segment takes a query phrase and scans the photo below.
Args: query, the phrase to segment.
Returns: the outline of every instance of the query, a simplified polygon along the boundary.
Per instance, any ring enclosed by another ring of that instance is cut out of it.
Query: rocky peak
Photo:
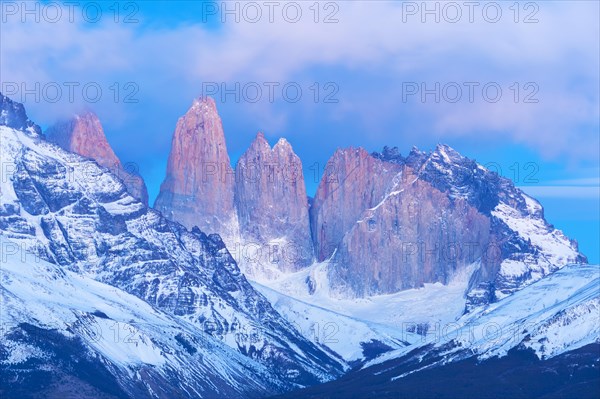
[[[451,147],[447,145],[443,144],[438,144],[430,156],[431,159],[441,164],[448,165],[459,164],[470,161],[470,160],[462,155]]]
[[[24,106],[20,103],[12,101],[10,98],[0,93],[0,126],[6,126],[28,133],[29,136],[36,138],[43,138],[41,128],[29,119],[25,110]]]
[[[402,164],[407,164],[414,168],[420,166],[426,162],[424,161],[431,161],[440,164],[450,165],[460,163],[469,160],[463,156],[458,152],[448,145],[444,144],[437,144],[434,150],[428,153],[421,151],[415,146],[412,147],[407,157],[403,157],[397,147],[392,147],[384,146],[381,152],[373,152],[371,155],[376,158],[388,162]]]
[[[412,165],[421,164],[425,161],[427,157],[427,153],[421,151],[415,146],[414,145],[405,160],[407,164]]]
[[[279,271],[295,271],[311,263],[313,258],[309,224],[308,203],[301,162],[286,139],[280,139],[272,149],[262,133],[258,134],[246,152],[239,159],[236,168],[235,202],[237,210],[241,237],[245,245],[258,244],[262,256],[253,257],[252,262],[245,262],[242,256],[241,263],[247,274],[255,278],[267,278],[275,277]]]
[[[227,151],[221,119],[218,114],[215,102],[212,98],[205,97],[194,100],[187,112],[178,120],[173,137],[168,162],[166,175],[154,206],[171,220],[175,220],[190,228],[197,226],[208,233],[217,233],[223,236],[226,243],[231,244],[237,234],[237,223],[233,201],[234,191],[234,174]]]
[[[264,153],[268,152],[272,149],[271,148],[263,133],[262,132],[258,132],[255,137],[255,138],[250,145],[249,150],[259,153]]]
[[[406,159],[401,159],[398,151],[391,149],[365,157],[358,151],[339,150],[330,160],[332,173],[325,173],[311,209],[311,226],[318,258],[322,260],[335,253],[328,271],[331,287],[342,295],[361,296],[394,292],[430,282],[446,283],[453,274],[475,262],[479,267],[472,277],[467,309],[505,296],[569,263],[587,261],[578,251],[577,244],[545,221],[541,205],[517,188],[510,180],[499,176],[459,153],[449,146],[440,144],[428,154],[413,147]]]
[[[423,152],[414,147],[406,158],[400,158],[384,148],[381,153],[375,152],[373,156],[384,161],[408,166],[419,179],[427,181],[433,186],[441,191],[450,193],[452,198],[461,198],[466,200],[480,211],[488,215],[494,207],[498,204],[500,192],[514,190],[510,181],[500,177],[496,174],[487,170],[476,162],[464,156],[450,146],[443,144],[438,144],[432,152]],[[520,206],[524,208],[524,202],[520,201]],[[515,198],[520,197],[516,194]]]
[[[120,178],[132,195],[146,205],[148,204],[148,196],[146,186],[135,165],[130,163],[123,165],[109,144],[100,121],[96,114],[91,111],[86,111],[70,119],[59,122],[47,129],[46,133],[47,139],[64,149],[94,160],[100,165],[109,169]]]
[[[198,110],[205,113],[210,113],[218,115],[217,106],[216,108],[216,103],[213,98],[206,96],[208,97],[199,97],[194,99],[191,106],[190,110]]]
[[[286,152],[293,151],[291,144],[284,138],[282,136],[277,142],[273,148],[274,151],[281,151]]]

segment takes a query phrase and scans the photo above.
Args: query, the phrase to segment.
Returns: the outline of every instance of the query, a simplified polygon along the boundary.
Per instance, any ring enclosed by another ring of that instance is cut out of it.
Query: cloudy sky
[[[123,162],[135,162],[146,181],[153,201],[163,178],[172,134],[177,120],[198,96],[210,93],[216,100],[224,125],[229,152],[234,163],[260,129],[272,144],[284,135],[303,160],[309,194],[314,193],[324,164],[337,147],[362,146],[373,152],[384,145],[397,146],[404,155],[414,146],[427,150],[442,142],[509,177],[544,204],[548,220],[579,241],[584,253],[598,263],[600,114],[599,3],[595,1],[501,2],[444,2],[362,1],[241,2],[161,1],[55,2],[2,1],[0,33],[0,90],[26,106],[32,119],[44,127],[87,107],[98,114],[113,147]]]

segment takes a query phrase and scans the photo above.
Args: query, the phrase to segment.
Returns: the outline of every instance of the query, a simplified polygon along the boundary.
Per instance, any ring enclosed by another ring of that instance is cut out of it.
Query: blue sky
[[[14,100],[24,102],[32,118],[43,126],[88,107],[99,115],[112,146],[123,162],[135,162],[147,183],[152,201],[164,176],[172,132],[178,118],[210,84],[249,89],[238,101],[220,90],[214,95],[225,127],[228,149],[234,163],[260,129],[272,144],[284,135],[303,160],[309,195],[316,189],[315,164],[322,168],[337,147],[362,146],[371,152],[389,144],[407,153],[413,145],[428,150],[441,141],[484,164],[494,164],[543,203],[548,220],[579,241],[583,252],[594,262],[599,262],[599,102],[600,80],[598,2],[583,1],[523,2],[499,2],[501,16],[495,20],[496,8],[483,1],[472,13],[458,2],[459,8],[448,8],[444,3],[428,2],[429,15],[421,9],[423,2],[366,1],[277,3],[270,22],[267,3],[173,1],[96,2],[83,13],[86,1],[73,9],[73,21],[69,20],[67,5],[60,3],[61,18],[56,18],[49,1],[28,6],[32,14],[4,6],[0,34],[0,79],[5,93],[12,88]],[[97,103],[84,97],[81,88],[85,85],[102,88]],[[301,88],[303,97],[292,103],[293,89],[287,100],[279,87]],[[266,86],[270,82],[278,83],[273,102],[269,101]],[[68,98],[67,82],[79,83],[72,100]],[[255,85],[264,89],[256,103],[251,101]],[[53,84],[64,88],[60,96],[53,96]],[[23,87],[37,91],[41,98],[22,92]],[[293,23],[297,4],[303,16]],[[135,103],[124,102],[128,93]],[[98,6],[103,14],[95,20]],[[423,89],[431,91],[423,99]]]

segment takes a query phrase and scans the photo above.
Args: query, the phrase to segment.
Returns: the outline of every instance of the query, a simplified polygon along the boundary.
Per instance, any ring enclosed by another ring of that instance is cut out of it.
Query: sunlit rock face
[[[64,149],[94,160],[100,165],[110,169],[112,173],[122,180],[130,194],[148,206],[148,195],[146,186],[135,165],[131,164],[123,165],[116,155],[108,142],[99,118],[92,112],[86,112],[64,121],[59,122],[52,126],[45,132],[48,140],[58,145]]]
[[[463,200],[453,200],[424,181],[400,180],[379,204],[364,211],[346,234],[338,247],[329,273],[332,287],[348,295],[361,297],[386,293],[392,293],[407,289],[421,287],[425,283],[449,283],[451,277],[481,257],[482,250],[489,240],[490,226],[487,218]]]
[[[235,169],[231,168],[222,125],[213,99],[205,98],[196,100],[186,114],[178,121],[173,138],[166,175],[154,207],[168,218],[179,222],[189,228],[197,226],[204,231],[221,235],[228,248],[248,276],[259,280],[276,278],[280,272],[296,271],[312,263],[314,257],[309,224],[308,203],[301,162],[286,139],[281,139],[272,148],[260,132],[248,149],[239,159]]]
[[[232,244],[238,235],[237,226],[237,215],[234,205],[234,188],[235,178],[226,146],[222,124],[214,100],[210,98],[195,99],[185,115],[178,120],[173,137],[167,167],[166,177],[161,185],[160,192],[153,206],[168,218],[179,222],[189,228],[196,226],[208,233],[219,233],[227,244]]]
[[[275,277],[278,271],[296,271],[312,263],[313,254],[309,223],[308,202],[301,162],[286,139],[280,139],[272,149],[263,134],[259,133],[248,149],[239,159],[236,168],[235,203],[239,221],[241,238],[246,247],[253,245],[263,253],[245,261],[243,255],[241,263],[246,273],[253,277],[263,278]]]
[[[397,165],[384,162],[373,157],[361,147],[337,150],[328,162],[326,166],[311,207],[311,224],[312,236],[317,260],[321,261],[330,257],[341,242],[344,236],[353,226],[364,211],[377,205],[391,187],[394,178],[401,168]]]
[[[425,153],[414,148],[405,158],[397,150],[387,148],[381,153],[365,154],[360,150],[343,150],[336,153],[330,162],[337,167],[334,179],[323,177],[311,213],[311,227],[318,259],[331,258],[328,270],[329,284],[338,295],[358,297],[395,292],[436,282],[447,284],[456,273],[471,264],[475,266],[468,293],[466,310],[483,303],[489,303],[506,296],[570,263],[586,263],[587,259],[578,250],[577,243],[546,222],[541,205],[516,187],[510,180],[501,177],[445,145],[438,145],[433,152]],[[366,175],[375,181],[367,182]]]

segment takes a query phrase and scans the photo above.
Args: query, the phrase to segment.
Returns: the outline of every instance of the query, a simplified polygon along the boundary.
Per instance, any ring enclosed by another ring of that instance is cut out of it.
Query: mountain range
[[[422,375],[438,379],[467,368],[475,380],[503,367],[524,364],[532,374],[549,367],[562,377],[555,387],[527,391],[529,397],[574,390],[583,396],[599,385],[599,270],[580,253],[576,243],[546,221],[542,206],[507,180],[444,144],[427,153],[414,148],[404,157],[395,146],[371,153],[361,148],[338,149],[328,161],[314,198],[307,197],[301,161],[284,137],[272,147],[260,132],[233,168],[214,99],[197,98],[175,126],[164,182],[151,209],[146,186],[137,168],[118,159],[107,140],[98,117],[90,111],[51,126],[44,132],[28,118],[23,106],[0,94],[0,151],[3,169],[0,190],[0,236],[2,247],[2,337],[0,343],[1,392],[8,397],[264,397],[277,394],[308,397],[384,397],[402,392],[416,397],[425,384]],[[511,330],[510,339],[491,337],[481,325]],[[470,391],[446,390],[450,394],[479,396],[479,384]]]

